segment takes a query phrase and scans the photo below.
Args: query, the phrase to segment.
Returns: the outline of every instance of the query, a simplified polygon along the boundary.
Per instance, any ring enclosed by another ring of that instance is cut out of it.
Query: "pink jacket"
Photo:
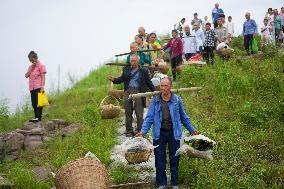
[[[171,57],[172,58],[174,58],[183,53],[183,46],[181,38],[176,38],[174,39],[175,38],[171,39],[164,47],[164,51],[165,50],[170,47],[171,47],[171,52],[172,50]]]
[[[28,69],[33,69],[32,71],[29,76],[29,90],[31,91],[35,89],[41,88],[42,82],[42,74],[45,74],[46,72],[46,68],[44,64],[42,64],[39,60],[34,68],[32,68],[32,65],[30,65]]]

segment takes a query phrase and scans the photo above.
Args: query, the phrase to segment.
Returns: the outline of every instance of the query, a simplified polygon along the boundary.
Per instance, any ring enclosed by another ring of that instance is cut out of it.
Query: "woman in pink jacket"
[[[180,37],[177,37],[177,30],[172,30],[172,36],[173,38],[165,45],[163,49],[166,50],[167,48],[171,48],[171,64],[173,77],[173,81],[177,80],[176,79],[176,68],[181,62],[182,64],[182,60],[183,46],[182,41]]]
[[[37,53],[36,53],[33,51],[31,51],[28,55],[29,60],[31,63],[25,75],[26,78],[29,78],[29,88],[31,96],[31,100],[32,104],[34,110],[35,118],[30,120],[32,122],[36,122],[41,121],[42,113],[42,107],[37,107],[38,101],[38,93],[40,92],[44,92],[45,80],[46,69],[44,64],[41,63],[38,59]]]

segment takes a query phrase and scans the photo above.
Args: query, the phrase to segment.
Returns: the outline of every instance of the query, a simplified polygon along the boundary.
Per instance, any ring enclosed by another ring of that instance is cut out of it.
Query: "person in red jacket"
[[[167,48],[171,48],[171,65],[173,77],[173,81],[177,80],[176,79],[176,68],[180,63],[181,65],[182,60],[183,46],[181,38],[176,35],[178,34],[177,30],[172,30],[172,36],[173,38],[165,45],[163,49],[166,50]]]

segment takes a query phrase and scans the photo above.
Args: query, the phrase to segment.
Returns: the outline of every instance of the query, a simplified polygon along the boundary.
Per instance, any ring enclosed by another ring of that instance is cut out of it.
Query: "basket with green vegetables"
[[[211,160],[213,160],[213,156],[212,155],[213,149],[216,144],[216,142],[201,134],[197,135],[195,135],[189,136],[184,138],[184,143],[181,147],[177,152],[176,155],[186,153],[188,157],[203,158]]]

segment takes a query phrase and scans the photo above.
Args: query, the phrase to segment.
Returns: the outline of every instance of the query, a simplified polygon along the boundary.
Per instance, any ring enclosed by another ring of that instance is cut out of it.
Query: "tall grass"
[[[284,90],[283,83],[284,76],[280,68],[283,64],[284,56],[277,56],[273,58],[262,59],[248,58],[240,62],[236,58],[229,61],[222,61],[218,60],[216,64],[206,68],[190,67],[185,70],[179,80],[179,87],[190,86],[202,86],[203,88],[199,95],[199,104],[198,113],[196,108],[195,99],[188,95],[182,95],[186,102],[189,113],[201,132],[217,141],[217,147],[214,151],[214,161],[207,161],[199,159],[190,159],[182,157],[179,171],[181,182],[192,188],[282,188],[284,184],[284,164],[283,160],[284,142],[283,138],[284,130],[283,124],[284,96]]]

